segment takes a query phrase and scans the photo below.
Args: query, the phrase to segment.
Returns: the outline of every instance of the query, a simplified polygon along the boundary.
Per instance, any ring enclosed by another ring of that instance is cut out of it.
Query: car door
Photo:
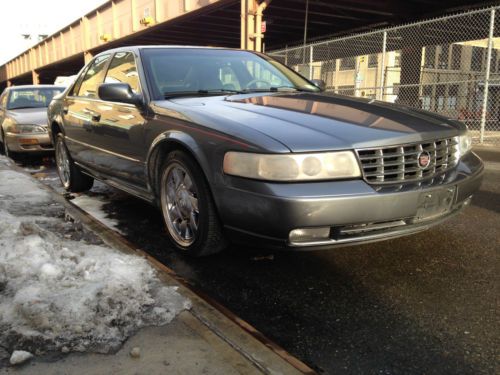
[[[96,104],[95,109],[100,116],[100,121],[95,126],[95,144],[98,148],[99,157],[98,159],[99,167],[108,174],[117,177],[125,183],[131,183],[146,189],[145,169],[144,164],[146,151],[144,145],[144,126],[145,120],[141,109],[134,105],[100,100]],[[133,52],[124,51],[115,53],[109,65],[104,81],[106,83],[128,83],[135,94],[141,94],[141,86],[138,74],[136,58]]]
[[[99,122],[100,119],[95,108],[98,100],[97,92],[99,84],[103,82],[106,68],[109,63],[111,54],[97,56],[82,73],[69,93],[64,100],[63,112],[66,143],[74,160],[93,169],[97,163],[97,157],[95,125]]]

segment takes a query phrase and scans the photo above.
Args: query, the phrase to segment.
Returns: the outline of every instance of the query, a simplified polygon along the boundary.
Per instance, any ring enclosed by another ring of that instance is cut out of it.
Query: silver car
[[[6,88],[0,97],[0,123],[1,127],[0,136],[0,148],[9,156],[14,156],[18,153],[29,153],[53,151],[53,146],[47,130],[47,108],[53,97],[64,91],[64,87],[49,85],[32,85],[28,86],[17,86]]]

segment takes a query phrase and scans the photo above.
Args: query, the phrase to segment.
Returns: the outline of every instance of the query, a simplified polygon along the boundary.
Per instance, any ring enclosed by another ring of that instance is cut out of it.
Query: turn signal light
[[[35,145],[39,143],[37,139],[27,138],[22,138],[18,140],[19,144],[24,145]]]

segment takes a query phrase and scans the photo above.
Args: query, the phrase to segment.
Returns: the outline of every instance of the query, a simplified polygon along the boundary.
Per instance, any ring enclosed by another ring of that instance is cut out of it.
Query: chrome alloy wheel
[[[161,201],[164,218],[169,232],[177,244],[183,247],[188,247],[196,240],[199,224],[199,216],[198,193],[192,178],[186,169],[179,163],[173,161],[166,169],[162,176]]]
[[[70,176],[71,170],[69,156],[66,148],[62,139],[59,138],[56,143],[56,161],[58,173],[61,181],[64,187],[67,188],[70,183]]]

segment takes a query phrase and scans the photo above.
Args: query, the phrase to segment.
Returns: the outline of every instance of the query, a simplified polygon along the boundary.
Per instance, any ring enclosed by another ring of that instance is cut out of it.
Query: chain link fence
[[[311,79],[322,79],[326,84],[327,91],[345,95],[376,99],[432,111],[466,123],[476,143],[500,146],[500,7],[477,10],[382,30],[334,39],[268,52],[272,56]]]

